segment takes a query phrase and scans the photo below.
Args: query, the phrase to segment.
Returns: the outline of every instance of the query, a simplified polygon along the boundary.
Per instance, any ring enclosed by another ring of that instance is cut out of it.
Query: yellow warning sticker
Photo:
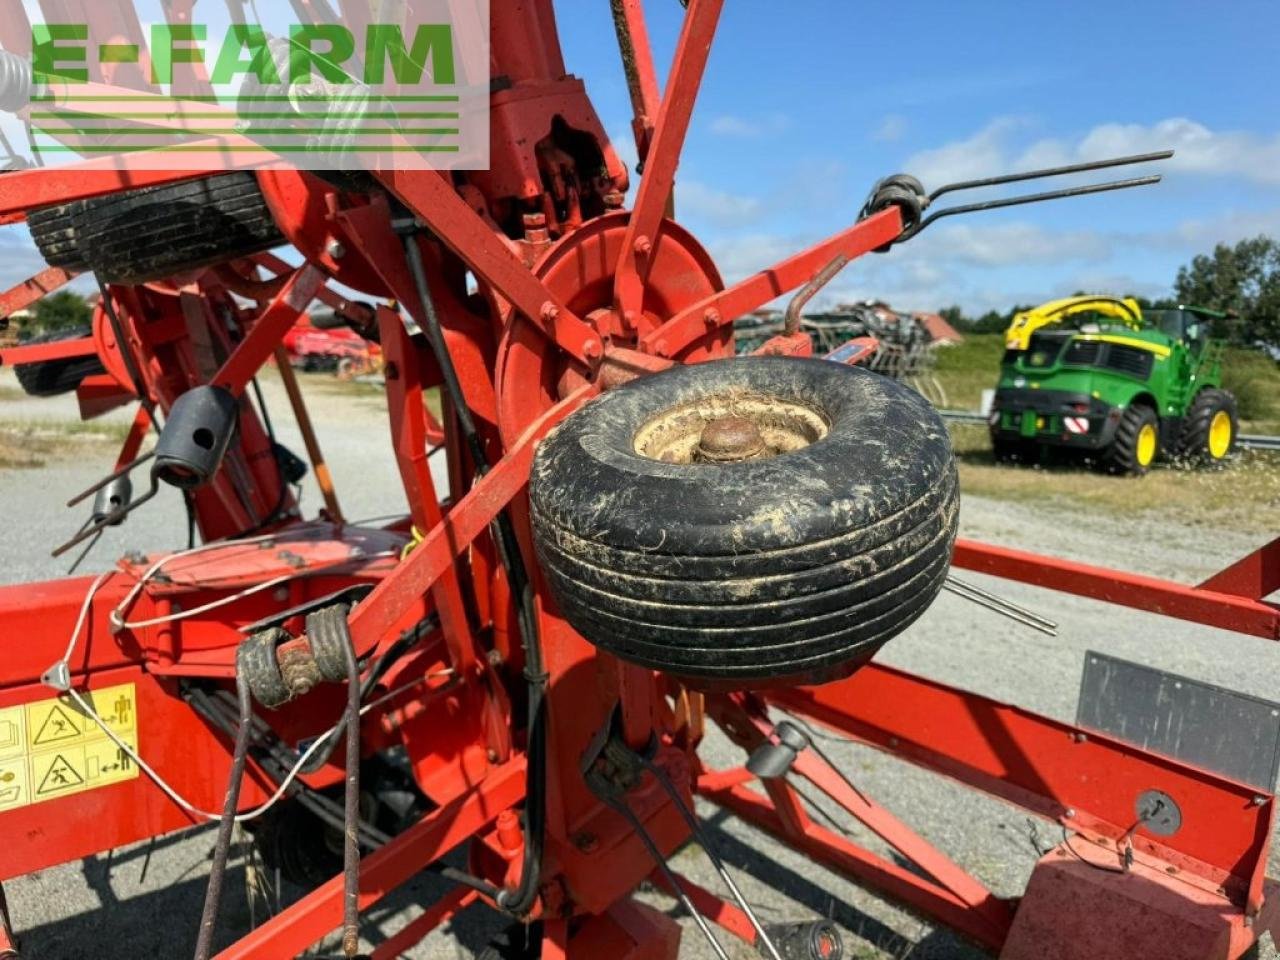
[[[0,708],[0,815],[8,810],[136,778],[140,774],[135,761],[73,699],[64,696],[15,707]],[[82,694],[106,726],[135,752],[138,748],[136,690],[134,684],[123,684]]]

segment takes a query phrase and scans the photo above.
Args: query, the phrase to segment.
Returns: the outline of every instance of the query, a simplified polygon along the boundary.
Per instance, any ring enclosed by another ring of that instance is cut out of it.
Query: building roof
[[[932,313],[917,313],[914,318],[922,325],[929,336],[931,341],[937,343],[961,343],[964,339],[963,335],[958,331],[940,315]]]

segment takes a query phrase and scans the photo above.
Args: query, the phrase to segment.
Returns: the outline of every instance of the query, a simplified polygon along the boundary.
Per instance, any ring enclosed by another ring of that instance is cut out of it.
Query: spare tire
[[[105,369],[98,355],[16,364],[13,369],[17,379],[25,392],[29,395],[39,397],[57,396],[75,390],[85,377],[105,373]],[[90,335],[89,327],[80,327],[67,330],[38,335],[23,342],[22,346],[84,338]]]
[[[104,282],[131,284],[144,283],[270,249],[285,242],[271,214],[254,173],[241,171],[132,190],[33,211],[27,219],[32,235],[50,265],[94,270]]]
[[[874,373],[825,361],[753,356],[670,369],[608,393],[573,414],[539,446],[531,473],[530,493],[535,545],[552,594],[568,622],[592,643],[619,658],[683,678],[694,685],[744,689],[821,682],[849,674],[918,617],[936,597],[948,572],[958,521],[958,481],[948,433],[937,413],[916,393]]]

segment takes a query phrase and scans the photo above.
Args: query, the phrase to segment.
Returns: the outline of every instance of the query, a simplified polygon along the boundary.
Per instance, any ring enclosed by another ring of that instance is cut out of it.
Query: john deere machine
[[[1135,300],[1101,296],[1079,296],[1047,303],[1017,315],[1007,332],[998,388],[989,421],[994,451],[1000,460],[1038,461],[1048,447],[1083,452],[1112,473],[1143,474],[1158,457],[1204,463],[1219,463],[1232,452],[1238,429],[1235,398],[1220,385],[1225,342],[1213,336],[1213,325],[1226,315],[1195,306],[1143,311]]]

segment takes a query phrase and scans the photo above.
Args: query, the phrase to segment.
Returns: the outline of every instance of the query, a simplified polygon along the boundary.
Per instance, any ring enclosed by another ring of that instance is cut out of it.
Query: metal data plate
[[[1086,655],[1076,719],[1075,723],[1272,793],[1280,770],[1280,704],[1090,651]]]

